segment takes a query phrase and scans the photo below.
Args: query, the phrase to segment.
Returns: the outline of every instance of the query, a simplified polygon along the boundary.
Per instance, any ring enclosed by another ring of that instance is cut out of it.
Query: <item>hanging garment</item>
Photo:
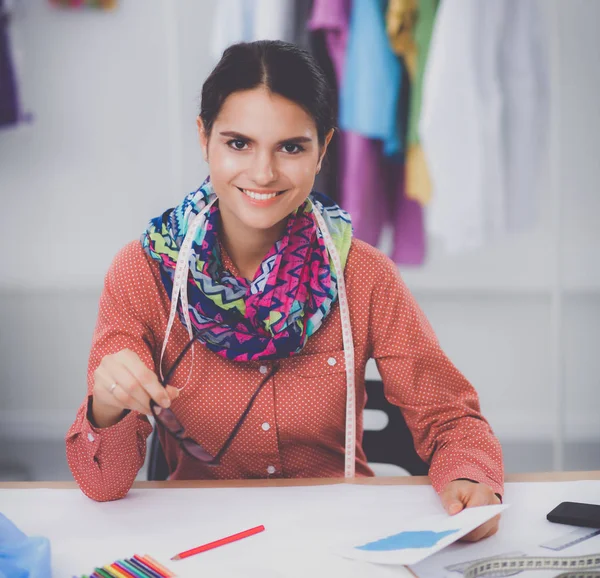
[[[391,257],[395,263],[403,265],[422,265],[426,255],[426,240],[422,208],[419,203],[406,197],[404,189],[404,164],[389,158],[383,154],[381,141],[366,138],[350,131],[343,131],[341,145],[342,189],[343,193],[342,206],[352,217],[354,235],[374,246],[378,245],[382,231],[386,225],[393,227],[393,245]]]
[[[62,7],[71,8],[77,8],[86,7],[103,9],[107,10],[111,10],[117,7],[117,0],[50,0],[51,3]]]
[[[0,0],[0,127],[14,126],[19,122],[20,112],[17,83],[9,34],[9,15],[4,0]]]
[[[308,25],[309,29],[313,31],[321,30],[325,35],[325,40],[328,52],[334,68],[336,75],[338,90],[341,86],[347,47],[348,27],[348,23],[350,16],[350,0],[314,0],[312,13]]]
[[[403,59],[408,72],[411,83],[413,82],[416,75],[417,63],[417,45],[415,41],[415,26],[420,13],[418,10],[417,0],[389,0],[386,16],[386,29],[390,44],[394,52]]]
[[[309,27],[309,23],[313,9],[313,0],[294,0],[294,8],[292,32],[291,42],[310,52],[311,50],[311,31]]]
[[[477,0],[445,0],[440,5],[436,19],[424,81],[420,133],[433,185],[433,194],[428,213],[428,227],[431,233],[439,237],[448,251],[457,252],[475,248],[512,230],[519,230],[531,224],[535,216],[534,202],[548,111],[547,65],[541,23],[536,0],[492,0],[482,3]]]
[[[384,154],[382,142],[351,131],[342,130],[339,134],[339,145],[340,205],[352,215],[354,235],[374,246],[378,245],[382,231],[386,224],[394,227],[394,238],[392,258],[397,264],[420,265],[425,257],[425,236],[422,210],[419,204],[405,197],[403,167],[400,158],[390,159]],[[342,82],[345,63],[345,46],[349,32],[350,8],[348,0],[315,0],[310,25],[314,31],[324,34],[337,79]],[[399,109],[402,116],[404,98],[399,98]]]
[[[421,111],[423,75],[429,52],[429,46],[439,0],[418,0],[418,16],[413,30],[416,44],[415,73],[412,79],[409,111],[406,162],[406,197],[419,201],[423,206],[429,202],[431,195],[431,183],[424,153],[420,144],[418,134],[418,128]]]
[[[265,39],[291,41],[294,34],[294,17],[295,9],[294,0],[219,0],[215,7],[211,45],[211,53],[216,62],[220,59],[224,50],[230,45],[240,42],[249,42]]]
[[[352,4],[345,70],[340,92],[340,125],[342,129],[352,131],[370,138],[383,140],[384,144],[384,153],[391,156],[403,150],[403,128],[398,126],[397,111],[402,79],[400,61],[391,49],[386,33],[385,18],[385,0],[354,0]]]

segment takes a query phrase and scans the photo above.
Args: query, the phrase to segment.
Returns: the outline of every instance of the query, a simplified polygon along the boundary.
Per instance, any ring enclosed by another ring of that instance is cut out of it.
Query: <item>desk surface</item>
[[[54,575],[63,576],[86,573],[98,562],[120,559],[136,552],[148,552],[182,577],[223,576],[238,578],[304,578],[308,576],[343,576],[347,578],[384,578],[419,575],[423,578],[440,578],[443,568],[416,568],[414,573],[399,567],[392,568],[344,559],[337,549],[392,533],[389,529],[418,512],[422,517],[439,513],[439,501],[432,491],[427,477],[381,477],[352,479],[296,479],[205,481],[141,482],[134,484],[139,491],[130,493],[127,499],[100,504],[84,497],[73,482],[0,483],[1,511],[27,534],[46,536],[52,541],[52,560]],[[507,475],[506,482],[527,482],[507,485],[506,500],[511,506],[504,515],[499,533],[488,540],[469,545],[468,553],[463,552],[464,544],[448,550],[450,564],[518,550],[548,555],[536,545],[563,535],[566,530],[547,521],[545,514],[562,501],[574,500],[596,503],[600,488],[600,471]],[[270,529],[260,539],[236,542],[235,547],[213,550],[205,556],[194,556],[173,566],[170,557],[175,553],[260,524]],[[207,491],[190,492],[174,489],[168,492],[152,491],[161,488],[203,488]],[[169,532],[157,531],[157,520],[170,522]],[[598,551],[598,547],[590,541],[578,545]]]
[[[215,488],[238,487],[268,487],[309,486],[342,483],[377,485],[426,485],[430,483],[427,476],[400,476],[398,477],[384,477],[356,478],[348,482],[343,478],[316,478],[240,480],[231,480],[209,481],[204,480],[188,481],[140,482],[134,483],[134,488],[145,489],[170,488]],[[565,472],[510,474],[506,475],[505,482],[557,482],[587,480],[600,480],[600,471],[571,471]],[[37,488],[72,489],[77,487],[75,482],[0,482],[0,489],[13,488],[32,489]]]

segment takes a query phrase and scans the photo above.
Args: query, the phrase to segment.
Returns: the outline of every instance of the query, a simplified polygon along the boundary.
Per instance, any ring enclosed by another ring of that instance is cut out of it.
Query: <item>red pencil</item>
[[[248,537],[261,532],[265,530],[265,526],[261,525],[238,533],[212,542],[180,553],[172,557],[171,560],[181,560],[196,554],[201,553],[226,544]]]

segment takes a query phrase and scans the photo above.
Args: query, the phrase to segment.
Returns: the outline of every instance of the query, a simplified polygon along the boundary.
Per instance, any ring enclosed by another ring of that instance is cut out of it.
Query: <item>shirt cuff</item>
[[[448,472],[441,476],[435,476],[431,478],[432,485],[438,494],[442,492],[446,485],[453,481],[460,479],[465,479],[484,484],[491,488],[495,494],[497,494],[502,502],[504,490],[503,481],[498,481],[492,478],[481,469],[474,465],[469,464],[465,464]]]
[[[90,419],[91,411],[92,396],[89,396],[80,420],[79,424],[75,423],[68,436],[79,435],[88,442],[87,446],[88,450],[87,453],[93,456],[97,455],[102,442],[106,444],[117,443],[122,443],[122,440],[127,439],[133,435],[136,431],[140,420],[146,422],[144,425],[148,428],[148,436],[152,429],[147,417],[135,411],[127,410],[118,422],[110,426],[102,428],[95,426]]]

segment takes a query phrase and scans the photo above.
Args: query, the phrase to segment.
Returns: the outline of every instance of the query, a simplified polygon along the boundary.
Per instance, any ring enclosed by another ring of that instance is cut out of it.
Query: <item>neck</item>
[[[254,277],[258,268],[273,245],[282,236],[287,223],[287,218],[270,229],[263,230],[249,229],[239,222],[231,223],[227,215],[221,213],[221,229],[220,240],[235,266],[243,277],[251,281]]]

